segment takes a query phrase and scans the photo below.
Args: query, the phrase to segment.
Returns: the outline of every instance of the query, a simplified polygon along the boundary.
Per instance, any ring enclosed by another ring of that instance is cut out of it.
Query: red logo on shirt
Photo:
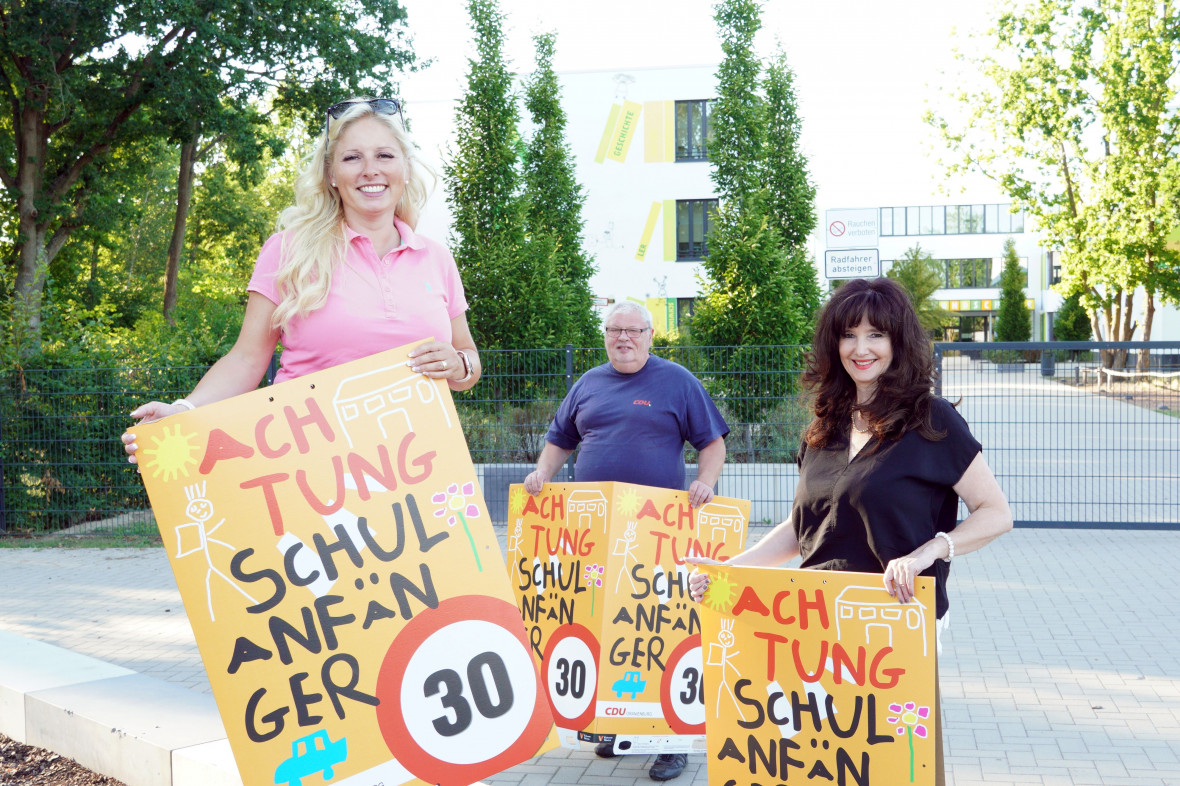
[[[651,406],[651,402],[647,400],[639,399],[633,400],[633,405],[647,406],[649,407]]]

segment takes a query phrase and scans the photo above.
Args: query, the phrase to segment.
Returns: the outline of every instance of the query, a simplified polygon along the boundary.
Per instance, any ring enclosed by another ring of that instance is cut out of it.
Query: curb
[[[65,649],[0,631],[0,732],[21,743],[49,749],[99,773],[121,780],[128,786],[243,786],[225,732],[212,696],[149,677]]]

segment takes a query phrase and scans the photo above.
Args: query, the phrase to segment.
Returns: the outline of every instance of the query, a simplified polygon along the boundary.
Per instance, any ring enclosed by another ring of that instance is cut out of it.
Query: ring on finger
[[[441,363],[442,369],[445,370],[447,369],[447,361],[442,359]]]

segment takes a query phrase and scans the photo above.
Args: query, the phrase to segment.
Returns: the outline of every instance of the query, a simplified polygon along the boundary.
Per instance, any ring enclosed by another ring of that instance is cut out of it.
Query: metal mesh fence
[[[989,344],[982,350],[962,350],[962,345],[938,344],[935,357],[941,360],[941,394],[953,402],[961,398],[960,410],[984,447],[984,454],[1009,499],[1015,520],[1040,526],[1096,526],[1180,527],[1180,342],[1105,344],[1072,342],[1048,344]],[[1149,352],[1148,371],[1135,372],[1140,349]]]
[[[1008,497],[1018,523],[1046,526],[1180,527],[1180,341],[1124,344],[1065,343],[1043,344],[935,344],[940,394],[959,404]],[[192,390],[205,368],[28,369],[0,375],[0,532],[155,531],[144,491],[134,467],[126,463],[117,436],[132,423],[127,413],[146,399],[172,400]],[[730,425],[727,462],[717,489],[722,495],[750,499],[752,524],[770,524],[787,517],[798,479],[793,459],[809,416],[797,387],[805,347],[673,347],[653,351],[687,367],[704,383]],[[485,375],[475,388],[454,398],[493,519],[503,521],[509,483],[521,482],[538,457],[550,419],[572,381],[606,359],[603,349],[567,349],[481,352]],[[1142,351],[1148,353],[1150,373],[1133,373]],[[695,454],[687,452],[690,481],[695,472]]]

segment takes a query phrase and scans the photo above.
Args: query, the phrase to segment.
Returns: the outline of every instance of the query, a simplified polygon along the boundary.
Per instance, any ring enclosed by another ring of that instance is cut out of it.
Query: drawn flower
[[[431,503],[443,506],[435,510],[434,514],[437,519],[446,516],[448,525],[453,527],[458,521],[462,525],[474,555],[478,569],[482,572],[482,567],[473,537],[467,523],[467,518],[474,518],[479,516],[479,509],[475,504],[468,502],[468,497],[475,494],[475,484],[469,481],[460,487],[456,482],[448,486],[445,492],[435,493],[431,499]]]
[[[584,572],[585,580],[589,586],[600,587],[603,585],[602,578],[605,570],[604,566],[596,564],[587,565]]]
[[[910,782],[914,783],[914,760],[913,735],[923,738],[928,737],[928,730],[924,722],[930,715],[930,707],[918,707],[915,702],[910,701],[903,704],[892,703],[888,705],[888,710],[896,715],[885,718],[888,724],[897,724],[895,733],[899,736],[906,736],[909,744],[910,760]]]
[[[593,617],[596,597],[596,588],[603,586],[602,577],[605,571],[605,566],[595,563],[586,566],[584,573],[584,577],[587,584],[591,589],[592,594],[591,599],[591,609],[590,613]]]

